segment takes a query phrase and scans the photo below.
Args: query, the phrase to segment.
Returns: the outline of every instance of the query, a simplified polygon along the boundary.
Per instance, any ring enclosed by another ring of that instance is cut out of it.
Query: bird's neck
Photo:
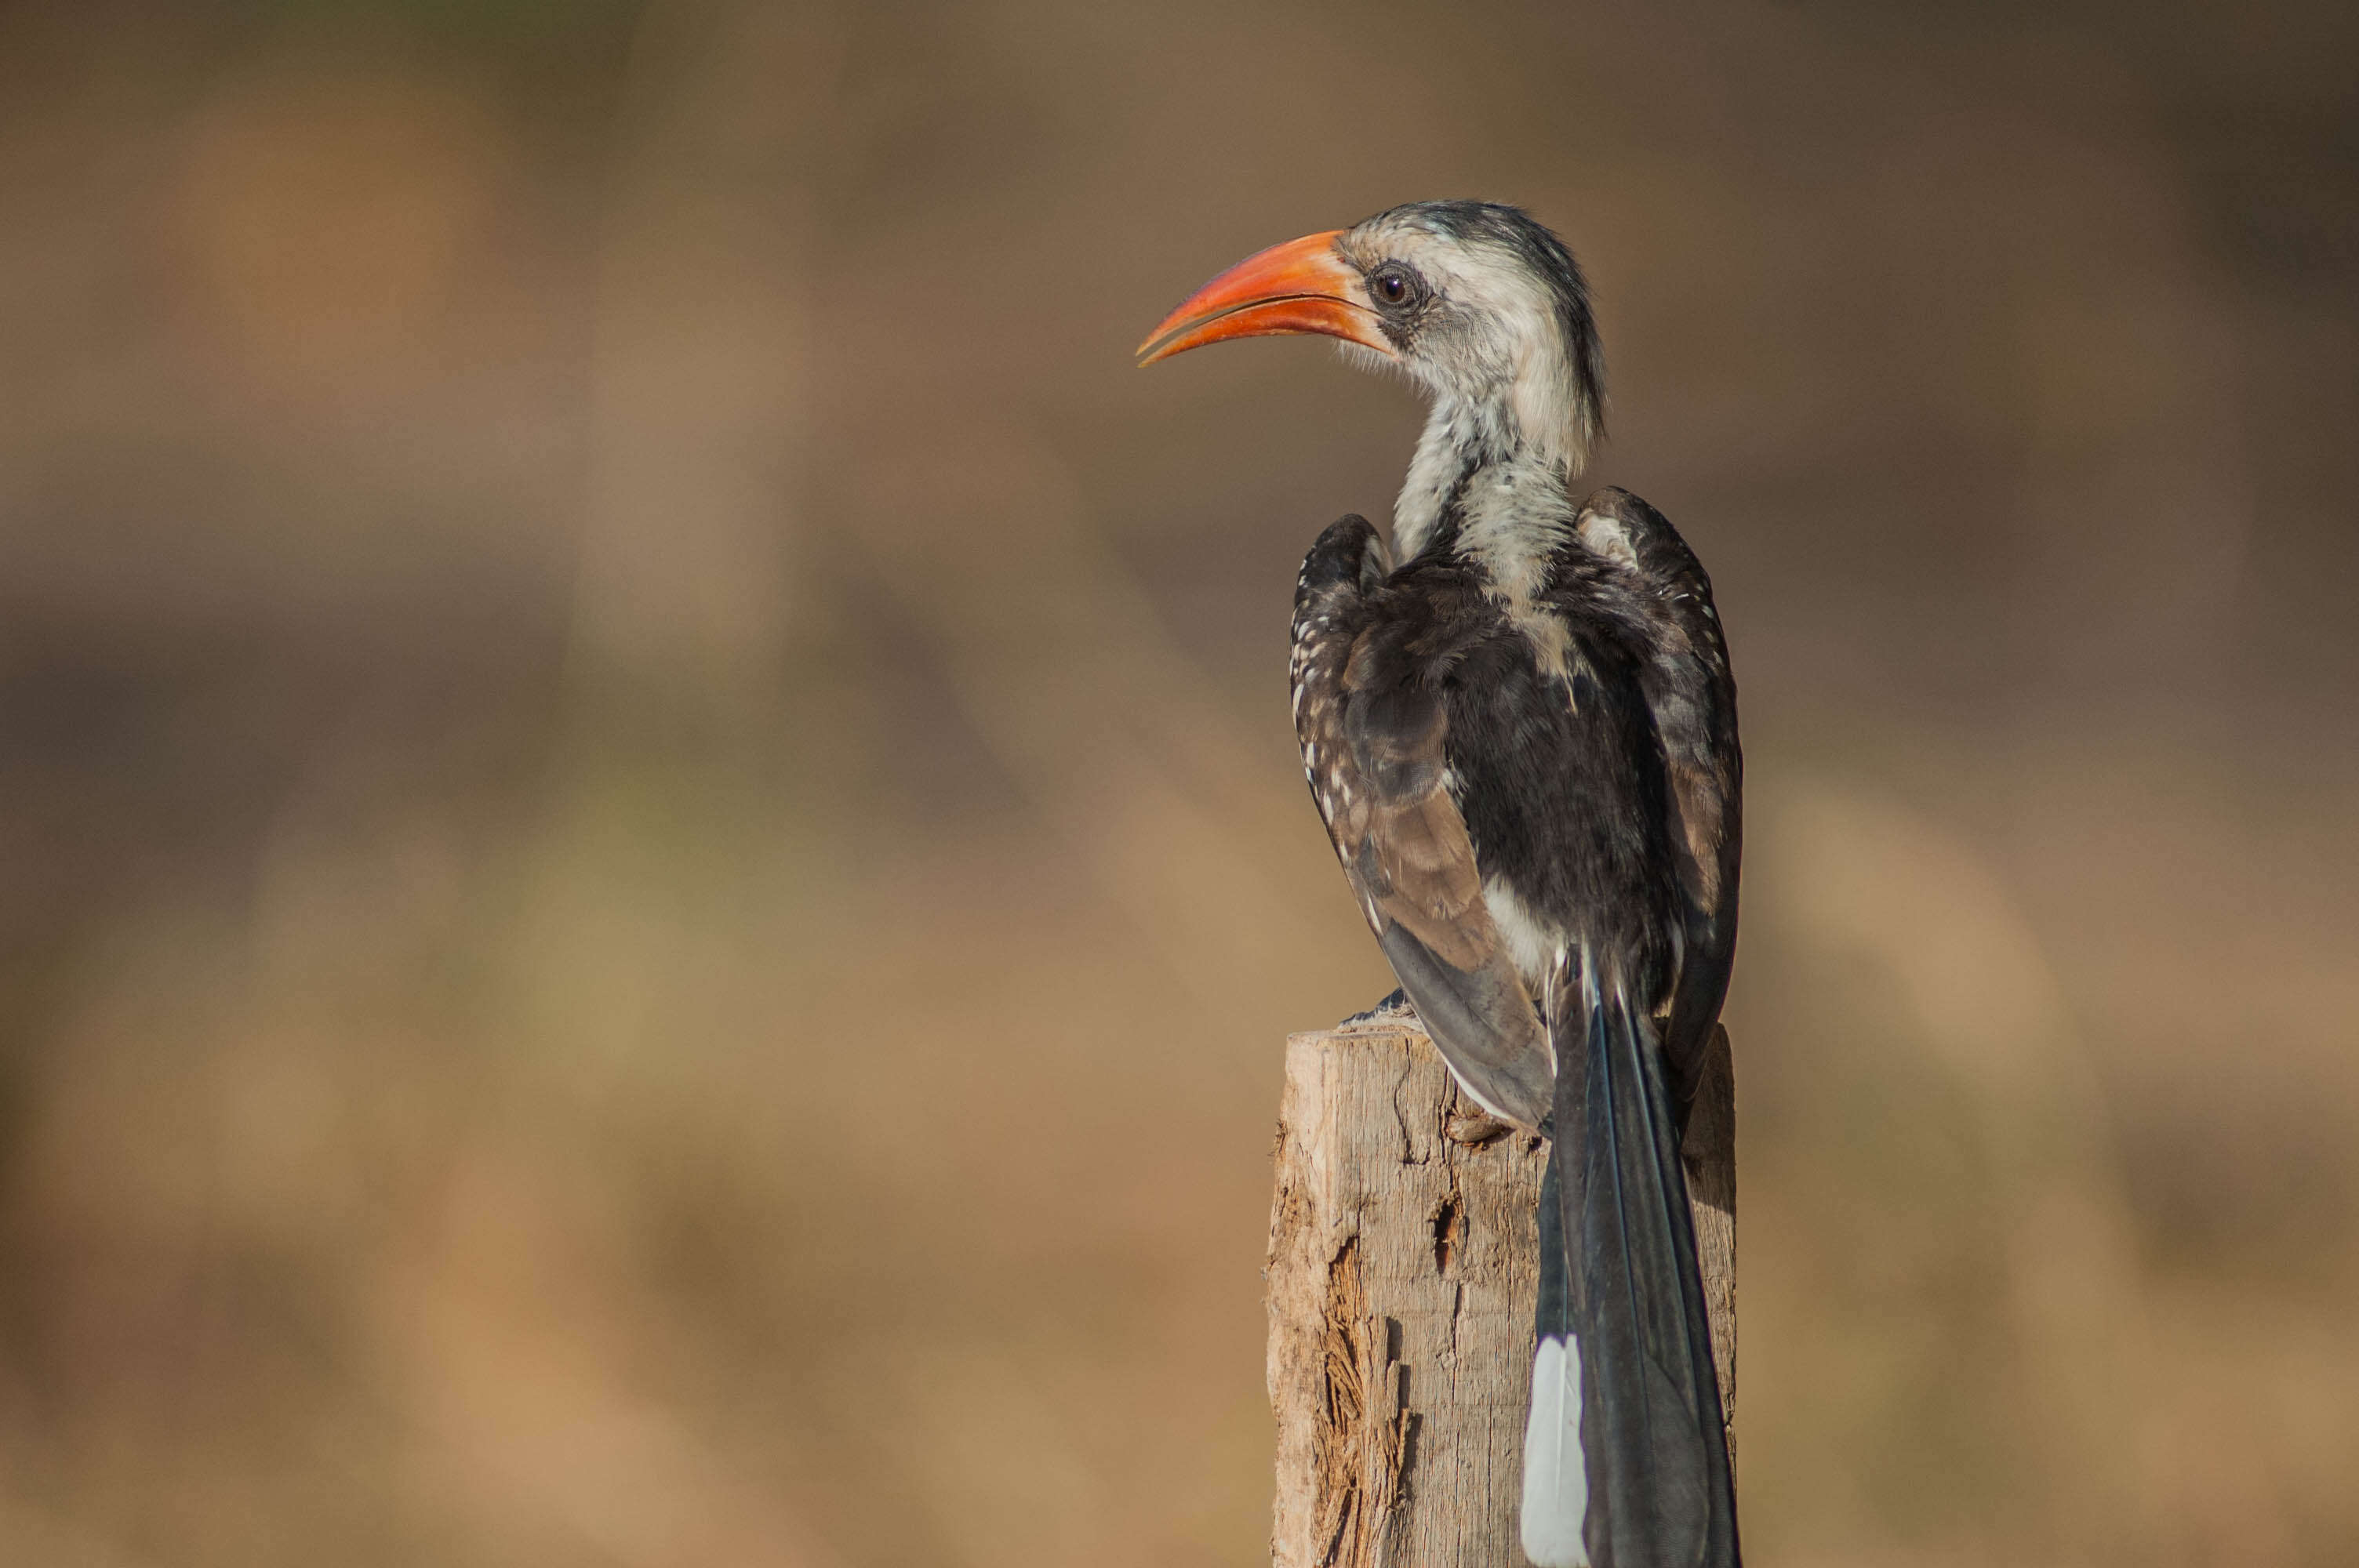
[[[1436,400],[1396,506],[1393,534],[1397,559],[1406,561],[1424,553],[1444,552],[1478,568],[1511,594],[1535,592],[1550,558],[1573,532],[1572,461],[1563,454],[1543,450],[1527,439],[1509,408],[1444,397]]]

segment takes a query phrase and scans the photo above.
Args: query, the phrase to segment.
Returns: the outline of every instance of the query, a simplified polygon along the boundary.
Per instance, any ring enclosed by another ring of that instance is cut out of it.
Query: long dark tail
[[[1521,1519],[1525,1553],[1540,1568],[1734,1568],[1739,1562],[1733,1487],[1675,1117],[1651,1023],[1614,996],[1562,1011],[1551,1147],[1539,1217],[1540,1285]],[[1586,1042],[1566,1037],[1585,1025]]]

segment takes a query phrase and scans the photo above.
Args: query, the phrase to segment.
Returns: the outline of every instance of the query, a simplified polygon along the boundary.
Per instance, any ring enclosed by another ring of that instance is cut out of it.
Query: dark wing
[[[1682,1106],[1692,1098],[1729,981],[1736,936],[1741,829],[1742,762],[1734,687],[1725,643],[1706,572],[1669,522],[1646,502],[1616,487],[1591,495],[1577,524],[1584,541],[1601,555],[1620,559],[1640,578],[1642,611],[1652,624],[1652,654],[1640,670],[1641,687],[1664,752],[1682,919],[1680,965],[1664,1026],[1664,1047]]]
[[[1291,667],[1293,709],[1308,779],[1339,859],[1405,994],[1462,1083],[1487,1109],[1533,1130],[1545,1124],[1553,1094],[1551,1060],[1539,1020],[1488,913],[1468,830],[1445,786],[1444,710],[1378,625],[1366,596],[1387,575],[1386,551],[1373,526],[1352,515],[1329,527],[1310,552],[1297,588]]]

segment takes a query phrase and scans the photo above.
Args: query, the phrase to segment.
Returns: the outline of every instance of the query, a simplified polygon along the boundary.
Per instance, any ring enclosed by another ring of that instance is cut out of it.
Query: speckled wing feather
[[[1664,752],[1673,845],[1682,903],[1679,969],[1662,1036],[1675,1089],[1683,1104],[1691,1098],[1729,982],[1737,926],[1742,774],[1734,690],[1727,652],[1707,574],[1671,524],[1647,502],[1616,487],[1591,495],[1578,521],[1584,540],[1603,542],[1636,571],[1643,586],[1640,603],[1658,631],[1652,657],[1639,669],[1639,681]]]
[[[1294,714],[1310,785],[1344,871],[1405,993],[1462,1085],[1485,1108],[1529,1129],[1544,1125],[1553,1095],[1551,1059],[1538,1015],[1490,918],[1466,826],[1445,785],[1445,717],[1440,700],[1380,655],[1365,596],[1387,575],[1385,547],[1371,524],[1352,515],[1329,527],[1310,552],[1297,588],[1291,668]]]

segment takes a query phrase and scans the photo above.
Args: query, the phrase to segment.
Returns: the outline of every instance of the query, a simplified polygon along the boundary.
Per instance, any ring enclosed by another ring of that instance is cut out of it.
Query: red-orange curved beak
[[[1320,232],[1260,252],[1212,279],[1161,322],[1137,350],[1142,366],[1183,351],[1229,339],[1257,335],[1323,334],[1348,340],[1392,357],[1396,351],[1382,331],[1374,310],[1352,297],[1360,276],[1334,252],[1335,231]]]

